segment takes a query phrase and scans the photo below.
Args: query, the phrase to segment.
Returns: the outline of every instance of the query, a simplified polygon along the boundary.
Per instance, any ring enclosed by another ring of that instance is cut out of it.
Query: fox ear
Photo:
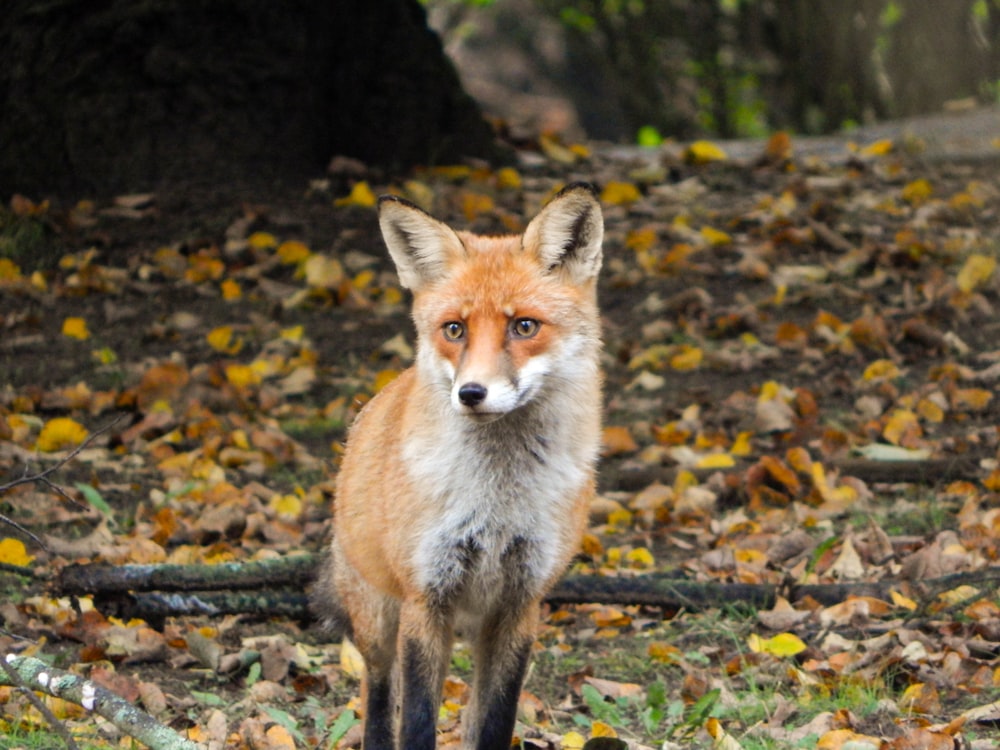
[[[602,258],[603,222],[601,209],[594,187],[586,183],[572,183],[558,193],[529,224],[524,233],[523,244],[526,249],[533,250],[549,272],[560,270],[566,273],[574,283],[580,284],[595,278],[600,270]]]
[[[460,239],[450,227],[435,219],[413,204],[395,196],[387,195],[379,197],[378,207],[380,228],[387,247],[397,269],[401,284],[412,291],[443,276],[449,260],[464,253],[464,248]]]

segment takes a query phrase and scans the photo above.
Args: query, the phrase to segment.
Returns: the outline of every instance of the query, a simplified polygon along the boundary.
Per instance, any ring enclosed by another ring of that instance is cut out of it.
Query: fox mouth
[[[465,407],[462,411],[463,415],[472,421],[479,424],[486,424],[498,420],[507,414],[507,412],[499,411],[483,411],[472,408]]]

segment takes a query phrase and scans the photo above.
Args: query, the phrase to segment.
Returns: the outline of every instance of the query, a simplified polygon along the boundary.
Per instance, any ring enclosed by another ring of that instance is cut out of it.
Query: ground
[[[370,192],[399,191],[453,225],[482,232],[517,231],[558,185],[578,178],[598,184],[606,219],[605,265],[600,292],[605,332],[606,447],[591,528],[573,573],[625,578],[666,572],[695,582],[762,585],[886,583],[883,594],[826,601],[802,598],[757,611],[725,598],[700,613],[686,607],[588,604],[553,607],[546,617],[523,698],[519,733],[535,747],[572,747],[577,738],[614,732],[637,747],[671,741],[706,747],[723,735],[745,747],[838,746],[851,738],[895,748],[995,741],[998,713],[963,713],[999,698],[1000,606],[993,589],[920,588],[924,580],[989,571],[1000,548],[997,398],[1000,194],[995,158],[932,153],[898,132],[891,140],[827,143],[819,156],[779,136],[766,143],[673,145],[647,151],[544,142],[515,169],[442,168],[389,179],[347,163],[310,185],[211,188],[175,185],[152,195],[86,202],[12,200],[0,236],[0,485],[56,464],[89,434],[92,442],[50,477],[82,504],[73,505],[41,481],[7,487],[0,513],[46,540],[48,550],[28,538],[23,560],[8,551],[0,561],[50,573],[69,562],[152,563],[263,559],[321,547],[341,442],[357,404],[411,361],[413,339],[407,307],[381,243]],[[72,603],[12,573],[1,579],[8,595],[0,647],[56,658],[135,697],[155,686],[167,696],[160,718],[208,743],[279,748],[281,726],[305,745],[326,742],[349,723],[358,685],[350,658],[298,620],[253,616],[169,618],[158,627],[74,613]],[[459,649],[441,722],[442,743],[452,742],[470,664]],[[0,717],[12,732],[35,721],[11,694],[0,692]],[[26,538],[8,525],[0,537]]]

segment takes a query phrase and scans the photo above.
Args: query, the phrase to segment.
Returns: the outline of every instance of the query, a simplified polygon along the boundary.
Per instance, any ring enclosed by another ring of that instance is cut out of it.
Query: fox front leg
[[[535,636],[535,629],[539,615],[539,608],[536,602],[520,612],[503,612],[487,618],[473,643],[474,677],[472,701],[466,709],[462,732],[462,750],[509,750],[515,724],[520,693]]]
[[[405,603],[400,614],[398,653],[400,676],[401,710],[399,737],[399,750],[434,750],[436,743],[437,718],[453,639],[451,620],[449,614],[437,608],[428,608],[422,603]]]

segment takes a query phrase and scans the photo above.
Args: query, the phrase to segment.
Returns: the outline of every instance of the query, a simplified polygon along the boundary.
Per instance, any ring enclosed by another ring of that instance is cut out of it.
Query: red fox
[[[455,231],[399,197],[383,196],[378,203],[380,228],[403,285],[413,293],[412,315],[417,334],[416,362],[367,404],[351,428],[336,488],[333,545],[314,592],[328,620],[341,620],[365,660],[363,748],[434,749],[441,693],[456,632],[470,642],[475,672],[471,700],[464,713],[461,746],[469,750],[506,750],[510,747],[520,691],[539,618],[539,603],[578,549],[593,494],[601,415],[600,323],[595,291],[602,258],[603,219],[592,187],[576,182],[558,193],[519,236],[488,237]]]

